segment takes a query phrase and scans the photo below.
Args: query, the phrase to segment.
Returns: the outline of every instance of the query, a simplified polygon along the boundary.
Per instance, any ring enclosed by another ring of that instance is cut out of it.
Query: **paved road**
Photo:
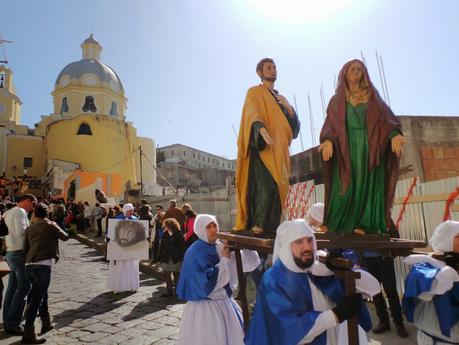
[[[61,260],[53,267],[52,282],[49,291],[50,312],[57,327],[46,335],[47,340],[46,344],[63,344],[67,345],[76,344],[152,344],[159,345],[176,344],[178,337],[178,328],[183,306],[182,302],[174,298],[164,298],[160,297],[165,286],[163,282],[147,274],[141,273],[141,287],[137,293],[128,293],[114,294],[107,290],[105,286],[108,266],[100,253],[74,239],[61,244]],[[382,336],[376,336],[369,332],[369,344],[374,345],[409,345],[416,344],[413,326],[408,326],[411,335],[409,339],[400,339],[393,333],[387,333]],[[20,337],[9,337],[4,333],[0,331],[0,344],[20,344]],[[41,327],[38,319],[36,328]]]
[[[122,345],[139,344],[171,345],[177,343],[179,322],[181,315],[183,304],[175,298],[169,299],[160,297],[163,282],[144,274],[141,275],[141,287],[137,293],[126,293],[114,294],[105,288],[108,267],[100,253],[73,239],[61,245],[61,259],[53,268],[51,285],[49,289],[49,306],[51,314],[57,327],[46,335],[47,344],[124,344]],[[0,344],[19,344],[20,337],[8,337],[3,331],[0,335]],[[35,328],[41,327],[38,320]]]

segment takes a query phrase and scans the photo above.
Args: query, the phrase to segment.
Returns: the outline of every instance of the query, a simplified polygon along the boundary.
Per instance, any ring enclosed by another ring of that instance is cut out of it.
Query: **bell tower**
[[[16,122],[14,123],[19,124],[20,120],[21,107],[22,103],[16,93],[13,82],[13,72],[4,65],[0,65],[0,122],[11,121]]]

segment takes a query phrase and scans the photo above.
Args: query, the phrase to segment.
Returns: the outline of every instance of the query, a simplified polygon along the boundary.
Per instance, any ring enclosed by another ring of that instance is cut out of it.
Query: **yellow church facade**
[[[156,186],[156,174],[154,166],[156,162],[155,144],[152,139],[138,136],[135,128],[132,123],[126,120],[127,101],[122,83],[118,75],[112,68],[101,62],[102,47],[92,35],[81,44],[82,52],[82,59],[68,64],[58,75],[52,95],[53,99],[53,113],[47,116],[43,116],[33,129],[20,124],[20,110],[21,103],[14,88],[11,71],[0,65],[0,77],[4,76],[3,92],[0,86],[0,116],[0,166],[7,179],[27,175],[41,180],[41,186],[44,194],[74,197],[76,199],[94,198],[93,189],[101,189],[105,186],[112,186],[106,196],[122,199],[124,191],[140,189],[139,183],[142,175],[144,194],[152,194]],[[81,180],[86,181],[84,191],[78,188],[69,195],[66,189],[73,182],[67,180],[75,175],[75,171]],[[140,154],[141,150],[146,157],[140,168]],[[109,181],[120,181],[114,184]],[[86,173],[86,179],[81,177]],[[90,183],[92,176],[94,181]]]

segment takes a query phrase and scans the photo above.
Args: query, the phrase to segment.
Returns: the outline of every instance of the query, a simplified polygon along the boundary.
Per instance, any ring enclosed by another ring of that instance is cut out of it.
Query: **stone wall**
[[[235,172],[230,170],[226,170],[213,168],[197,168],[191,167],[185,164],[180,163],[160,162],[157,167],[166,179],[170,183],[175,187],[186,187],[193,191],[197,191],[201,188],[206,187],[210,189],[220,188],[226,185],[227,178],[234,178]],[[162,186],[167,186],[167,184],[159,175],[156,182]]]
[[[169,200],[173,199],[177,199],[177,206],[180,207],[185,203],[189,203],[197,214],[201,213],[212,214],[216,216],[220,226],[220,231],[230,231],[233,227],[235,223],[235,195],[233,186],[228,188],[222,188],[213,192],[207,193],[201,193],[191,194],[184,196],[169,195],[161,196],[142,196],[152,207],[154,213],[155,206],[159,204],[163,206],[165,210],[169,207]],[[136,205],[140,205],[140,201],[139,197],[130,196],[127,201],[135,204]]]
[[[407,140],[405,152],[401,160],[401,167],[411,167],[410,171],[402,178],[420,176],[422,181],[429,181],[451,177],[459,175],[459,116],[398,116],[402,123],[402,127],[403,133]]]
[[[408,178],[416,176],[420,177],[422,181],[429,181],[451,177],[459,175],[459,116],[398,116],[402,124],[402,131],[407,140],[404,153],[401,158],[400,165],[400,178]],[[313,179],[318,183],[322,183],[321,173],[322,169],[322,159],[317,147],[314,147],[291,157],[292,170],[291,179],[291,183]]]

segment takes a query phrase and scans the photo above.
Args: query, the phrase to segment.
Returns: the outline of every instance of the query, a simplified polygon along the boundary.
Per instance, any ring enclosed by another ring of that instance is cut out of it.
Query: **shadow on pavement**
[[[11,345],[16,344],[21,344],[21,337],[19,336],[15,336],[8,334],[3,330],[1,331],[0,332],[0,343],[3,344],[7,344]],[[2,330],[3,328],[3,323],[1,326]]]
[[[185,304],[187,302],[181,300],[176,297],[161,297],[161,294],[167,290],[164,288],[159,290],[153,294],[153,296],[144,301],[140,302],[132,309],[130,313],[122,317],[123,321],[127,321],[135,319],[140,318],[153,312],[161,310],[173,305],[181,304]]]
[[[164,284],[164,281],[163,281],[144,273],[141,273],[140,276],[140,286],[155,286]]]
[[[53,321],[55,324],[57,329],[67,326],[74,322],[75,320],[86,319],[92,316],[109,312],[120,307],[129,302],[122,300],[134,294],[136,292],[126,292],[115,294],[111,291],[100,294],[78,308],[71,310],[66,310],[59,314],[53,315]]]

